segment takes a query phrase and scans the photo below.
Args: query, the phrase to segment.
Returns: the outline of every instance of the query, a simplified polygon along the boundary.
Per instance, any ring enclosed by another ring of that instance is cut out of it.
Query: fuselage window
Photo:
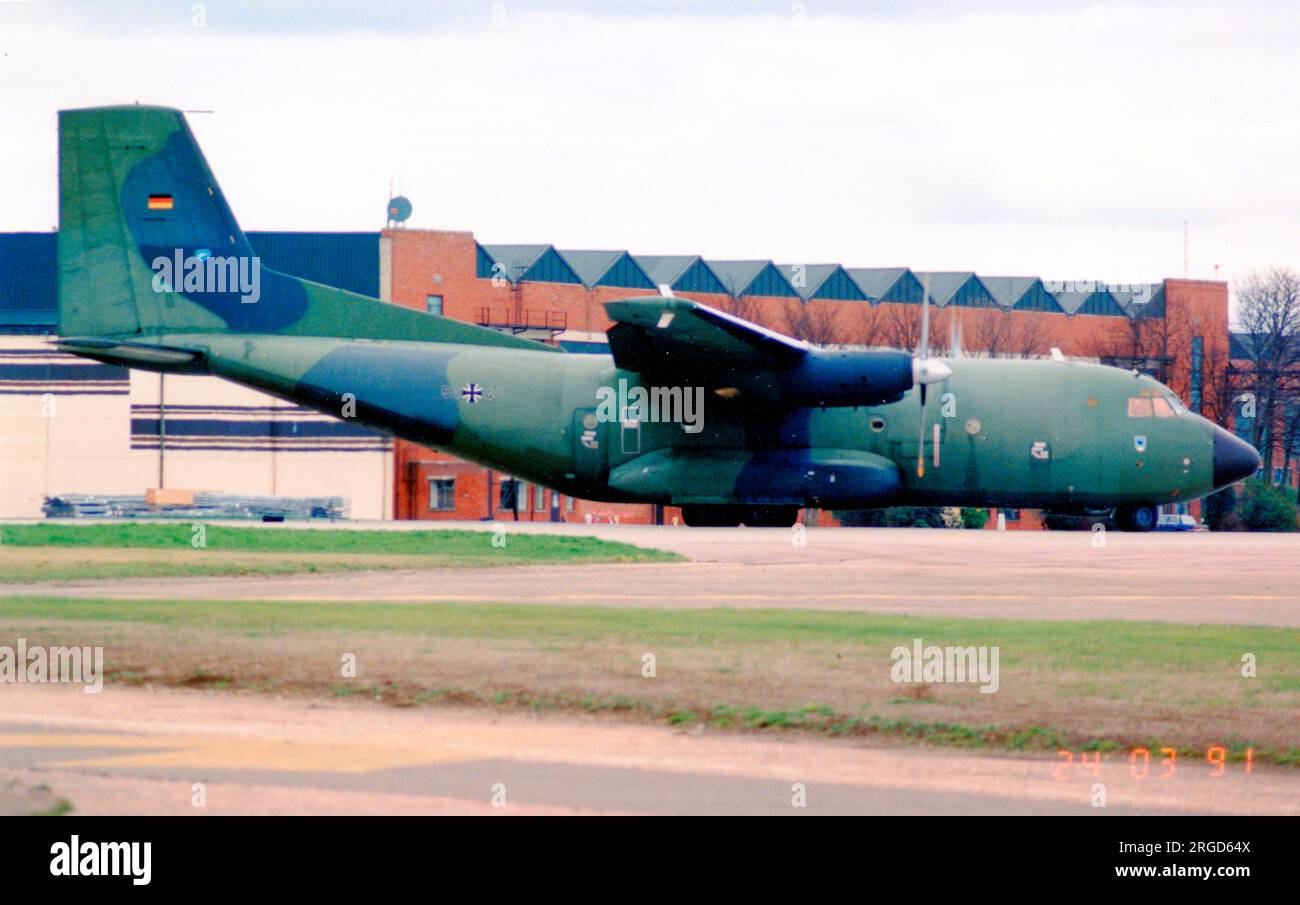
[[[1175,413],[1174,410],[1166,399],[1158,397],[1154,397],[1152,401],[1156,418],[1164,418],[1174,417]]]
[[[1177,415],[1185,414],[1188,410],[1177,396],[1171,395],[1166,397],[1169,404]]]
[[[1154,413],[1152,399],[1148,397],[1133,397],[1128,400],[1128,415],[1131,417],[1153,417]]]

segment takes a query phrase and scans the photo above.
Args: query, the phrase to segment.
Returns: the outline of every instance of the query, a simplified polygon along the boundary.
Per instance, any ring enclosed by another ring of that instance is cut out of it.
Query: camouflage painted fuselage
[[[207,371],[224,378],[437,448],[582,498],[683,504],[726,503],[868,507],[899,504],[1022,506],[1066,511],[1105,508],[1129,502],[1173,502],[1193,499],[1213,491],[1214,425],[1195,415],[1130,417],[1129,399],[1173,395],[1151,378],[1097,365],[1054,361],[948,360],[953,376],[929,389],[924,477],[916,473],[920,408],[913,389],[900,402],[876,407],[786,408],[706,394],[701,431],[689,434],[680,423],[625,423],[596,418],[600,388],[640,384],[638,374],[617,369],[610,357],[434,343],[277,336],[188,334],[159,336],[160,345],[200,350]],[[854,473],[869,469],[877,480],[865,485]],[[788,469],[786,480],[772,480],[771,468]],[[757,459],[764,473],[752,474]]]

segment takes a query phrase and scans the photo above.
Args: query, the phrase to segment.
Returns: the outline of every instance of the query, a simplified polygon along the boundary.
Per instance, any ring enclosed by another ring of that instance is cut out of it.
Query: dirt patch
[[[73,809],[71,803],[59,795],[46,784],[34,784],[22,778],[7,777],[0,780],[0,816],[60,815],[70,813]]]
[[[131,577],[275,575],[352,570],[411,568],[413,557],[356,554],[345,557],[327,553],[276,553],[205,551],[145,548],[29,547],[0,545],[0,582],[33,582]]]

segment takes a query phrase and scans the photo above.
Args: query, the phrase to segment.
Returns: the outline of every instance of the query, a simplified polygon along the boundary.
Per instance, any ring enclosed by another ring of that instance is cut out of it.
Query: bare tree
[[[738,297],[729,297],[719,303],[719,307],[724,311],[736,317],[755,323],[761,323],[764,313],[761,305],[751,296],[742,295]]]
[[[962,344],[964,353],[971,356],[982,356],[990,358],[1009,357],[1014,336],[1015,328],[1011,312],[1001,309],[972,312],[975,316],[962,319]]]
[[[1126,368],[1135,368],[1149,373],[1163,383],[1170,384],[1178,356],[1174,347],[1181,336],[1173,330],[1169,317],[1135,317],[1131,316],[1115,324],[1106,332],[1094,338],[1085,351],[1103,362]]]
[[[1281,464],[1284,469],[1288,468],[1292,458],[1300,447],[1300,380],[1293,380],[1287,401],[1282,405],[1281,420],[1281,429],[1282,453]]]
[[[1251,365],[1245,382],[1253,395],[1256,415],[1253,426],[1252,441],[1263,457],[1267,475],[1272,470],[1273,450],[1279,438],[1289,403],[1295,403],[1300,391],[1300,274],[1285,268],[1274,268],[1250,275],[1237,290],[1237,315],[1244,332],[1240,343]]]
[[[884,308],[868,303],[861,303],[854,309],[855,313],[850,328],[849,341],[869,347],[876,347],[889,344],[886,336]]]
[[[1206,378],[1202,385],[1200,414],[1224,428],[1233,428],[1233,419],[1237,411],[1236,407],[1244,389],[1242,372],[1232,365],[1228,348],[1225,344],[1211,342],[1206,344],[1203,355],[1203,367]]]
[[[922,318],[922,306],[915,304],[892,303],[881,307],[881,328],[885,343],[892,348],[908,351],[915,351],[920,345]],[[936,334],[934,312],[932,308],[931,315],[931,338],[942,333]]]
[[[1018,319],[1008,347],[1012,356],[1024,359],[1045,357],[1050,352],[1052,340],[1047,317],[1036,313],[1024,313]]]
[[[839,328],[839,311],[834,305],[820,304],[794,299],[787,302],[784,311],[786,333],[790,335],[809,342],[825,345],[842,341],[843,337]]]

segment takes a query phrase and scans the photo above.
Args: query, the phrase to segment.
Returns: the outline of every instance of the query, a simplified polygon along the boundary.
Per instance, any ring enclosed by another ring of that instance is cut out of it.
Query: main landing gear
[[[735,527],[742,523],[751,527],[789,527],[795,525],[800,507],[787,506],[751,507],[716,505],[688,505],[682,507],[682,517],[686,525],[694,527]]]
[[[1148,532],[1154,529],[1158,521],[1158,511],[1156,506],[1151,504],[1138,504],[1136,505],[1122,506],[1117,508],[1114,515],[1115,521],[1120,530],[1131,532]]]

